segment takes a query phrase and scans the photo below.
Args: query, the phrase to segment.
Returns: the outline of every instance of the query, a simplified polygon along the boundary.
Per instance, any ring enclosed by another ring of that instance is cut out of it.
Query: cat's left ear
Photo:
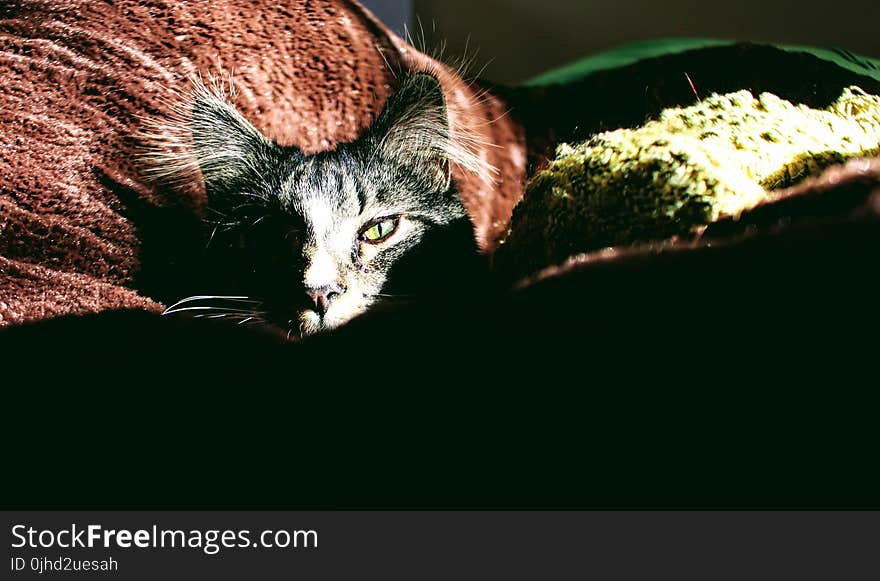
[[[451,177],[451,164],[456,161],[456,151],[451,139],[446,103],[441,85],[437,78],[428,73],[413,73],[404,78],[397,91],[389,99],[373,126],[372,135],[377,140],[380,151],[387,157],[419,169],[439,192],[449,189]]]

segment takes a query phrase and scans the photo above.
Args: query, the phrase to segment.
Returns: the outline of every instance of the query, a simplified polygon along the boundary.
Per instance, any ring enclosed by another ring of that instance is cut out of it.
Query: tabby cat
[[[482,162],[451,138],[448,113],[440,83],[431,73],[408,73],[376,119],[356,140],[338,145],[334,150],[309,155],[294,146],[281,146],[266,138],[231,105],[223,92],[201,86],[193,94],[188,126],[196,164],[205,184],[208,200],[207,255],[217,274],[216,286],[175,303],[165,313],[229,319],[240,324],[265,323],[281,329],[291,338],[334,328],[380,303],[474,292],[485,269],[474,239],[473,228],[452,179],[452,165],[476,172]],[[182,171],[172,165],[165,175]]]

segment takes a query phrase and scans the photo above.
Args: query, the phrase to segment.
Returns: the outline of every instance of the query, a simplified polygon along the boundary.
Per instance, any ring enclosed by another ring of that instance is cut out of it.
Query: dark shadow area
[[[137,192],[113,179],[96,169],[95,174],[102,187],[115,195],[123,205],[122,215],[133,223],[138,230],[140,270],[135,275],[134,287],[142,294],[164,304],[171,304],[183,297],[205,291],[209,275],[205,265],[205,227],[201,219],[192,209],[181,206],[175,207],[159,207],[148,202]]]
[[[15,506],[65,507],[310,508],[880,508],[879,483],[873,469],[876,437],[875,346],[880,315],[874,271],[879,237],[875,187],[865,180],[822,209],[812,197],[803,213],[792,205],[784,216],[761,215],[701,245],[663,252],[629,251],[615,260],[584,263],[515,292],[411,303],[366,315],[335,332],[292,344],[247,328],[124,312],[46,321],[0,331],[0,350],[7,362],[22,362],[5,373],[9,385],[19,386],[10,399],[8,462],[19,468],[7,497]],[[56,474],[84,474],[88,474],[59,488]]]
[[[488,291],[490,282],[488,259],[480,253],[475,240],[473,225],[467,218],[456,220],[444,226],[436,226],[427,232],[419,243],[396,262],[389,272],[387,286],[383,291],[389,294],[411,297],[422,297],[431,300],[442,300],[447,297],[476,296],[478,301]]]

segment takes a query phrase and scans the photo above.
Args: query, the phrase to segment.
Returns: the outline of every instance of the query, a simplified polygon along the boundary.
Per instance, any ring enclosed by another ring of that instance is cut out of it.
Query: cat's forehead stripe
[[[354,210],[359,213],[363,205],[360,199],[361,193],[354,176],[356,172],[347,167],[340,167],[328,158],[319,159],[313,158],[290,174],[283,187],[293,198],[298,199],[303,210],[310,203],[310,199],[317,198],[330,203],[343,213],[350,213]]]
[[[287,204],[291,204],[295,207],[297,206],[296,191],[297,193],[299,183],[303,182],[305,177],[311,173],[311,168],[314,162],[309,158],[298,160],[297,165],[292,169],[288,169],[287,174],[281,183],[278,194]]]
[[[311,198],[305,202],[308,205],[304,208],[304,212],[306,220],[315,234],[322,235],[326,234],[332,228],[334,220],[334,210],[326,202],[326,200],[322,200],[315,198]]]
[[[307,166],[297,187],[298,191],[296,195],[298,208],[311,233],[314,241],[319,244],[330,243],[334,244],[337,239],[347,239],[350,235],[348,221],[356,217],[359,213],[356,181],[351,172],[334,164],[329,158],[319,158]],[[345,247],[351,244],[346,240]]]
[[[358,213],[363,214],[367,202],[366,197],[366,188],[365,188],[362,180],[356,177],[351,179],[353,183],[352,187],[356,193],[358,205]]]

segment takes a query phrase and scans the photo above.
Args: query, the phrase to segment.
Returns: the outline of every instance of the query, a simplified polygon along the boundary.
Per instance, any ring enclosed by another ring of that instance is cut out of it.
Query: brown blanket
[[[232,70],[238,91],[236,106],[263,132],[283,144],[295,144],[310,152],[356,137],[381,108],[396,83],[393,70],[430,68],[440,75],[449,103],[454,134],[467,135],[497,173],[484,179],[460,174],[462,195],[476,225],[478,240],[489,251],[522,191],[525,174],[524,138],[521,129],[506,117],[504,104],[406,44],[356,3],[343,0],[272,2],[265,0],[196,0],[185,3],[168,0],[104,2],[100,0],[9,0],[0,5],[0,129],[2,189],[0,193],[0,325],[61,315],[127,307],[159,311],[164,307],[141,285],[144,229],[162,230],[163,221],[201,213],[204,194],[157,187],[144,178],[137,160],[143,144],[136,136],[145,119],[169,113],[164,99],[171,90],[187,90],[190,76]],[[166,241],[171,253],[156,260],[173,260],[173,242]]]

